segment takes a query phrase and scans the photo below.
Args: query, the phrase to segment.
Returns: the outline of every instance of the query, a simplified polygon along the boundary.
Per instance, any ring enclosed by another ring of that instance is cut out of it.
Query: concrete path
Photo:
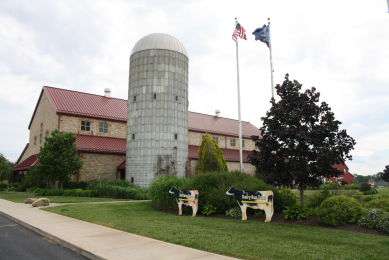
[[[199,260],[229,260],[236,259],[168,243],[140,236],[71,218],[40,210],[29,205],[19,203],[15,203],[0,199],[0,214],[38,233],[91,259],[153,259],[184,260],[188,259]]]

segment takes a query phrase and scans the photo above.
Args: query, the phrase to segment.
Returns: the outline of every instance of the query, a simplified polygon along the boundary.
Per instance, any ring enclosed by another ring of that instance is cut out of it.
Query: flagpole
[[[273,76],[273,72],[272,55],[272,50],[271,39],[270,22],[270,18],[268,18],[268,22],[269,38],[269,44],[270,56],[270,60],[271,76],[271,84],[272,98],[274,98],[274,87]]]
[[[236,39],[236,51],[237,69],[237,80],[238,98],[238,110],[239,128],[239,149],[240,167],[240,172],[243,172],[242,153],[242,138],[241,119],[241,115],[240,96],[240,88],[239,71],[239,67],[238,48],[238,39]],[[237,18],[235,18],[235,27],[238,23]]]

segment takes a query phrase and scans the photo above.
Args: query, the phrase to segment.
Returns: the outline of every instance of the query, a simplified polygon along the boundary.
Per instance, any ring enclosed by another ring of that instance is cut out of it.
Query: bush
[[[21,184],[19,184],[16,189],[18,192],[25,192],[27,188],[27,185]]]
[[[318,192],[313,193],[312,195],[308,197],[306,202],[306,206],[310,208],[315,208],[320,206],[323,201],[330,197],[334,196],[345,195],[346,197],[350,197],[355,199],[359,201],[361,201],[362,197],[362,193],[356,190],[334,190],[328,191],[330,190],[326,189],[324,191]]]
[[[86,181],[75,182],[73,181],[67,181],[63,183],[63,189],[79,189],[86,190],[88,185],[88,182]]]
[[[319,218],[319,222],[330,225],[338,226],[339,225],[344,225],[348,223],[356,223],[357,219],[362,213],[362,207],[360,203],[356,199],[348,197],[344,195],[336,196],[327,198],[317,209],[316,212]]]
[[[0,188],[0,191],[5,191],[7,189],[3,188]]]
[[[217,212],[217,207],[207,204],[209,205],[206,205],[204,206],[202,211],[201,213],[208,216],[209,215],[213,214]]]
[[[365,204],[365,208],[382,209],[386,211],[387,212],[389,212],[389,198],[381,197],[383,198],[374,199],[369,202]]]
[[[30,187],[32,188],[28,188],[27,191],[28,192],[30,192],[35,193],[36,189],[40,189],[37,187]]]
[[[188,190],[199,190],[199,211],[202,212],[203,206],[201,205],[212,205],[218,208],[216,213],[224,214],[228,210],[237,206],[237,202],[234,196],[226,195],[226,192],[233,186],[239,190],[252,191],[261,191],[272,190],[274,194],[274,205],[275,211],[281,211],[284,207],[282,203],[280,194],[277,188],[266,184],[264,182],[245,173],[235,172],[213,172],[207,173],[198,174],[193,177],[184,185],[179,189]]]
[[[367,183],[362,183],[361,185],[361,189],[362,193],[364,191],[369,191],[371,189],[371,185]]]
[[[15,187],[11,187],[7,189],[9,190],[8,191],[12,192],[17,190],[16,189]]]
[[[287,205],[286,210],[281,211],[285,214],[285,219],[294,220],[298,220],[301,222],[302,219],[307,219],[314,214],[314,211],[310,209],[306,206],[300,204],[296,204],[292,206],[288,206]]]
[[[341,183],[342,186],[349,184],[349,182],[344,180],[342,180]]]
[[[379,209],[365,209],[365,210],[362,215],[357,222],[358,225],[372,229],[377,229],[382,231],[389,232],[389,214]]]
[[[169,193],[172,186],[180,190],[190,180],[187,178],[180,178],[173,176],[168,175],[164,175],[157,178],[152,181],[149,187],[149,194],[153,205],[159,209],[176,209],[178,208],[175,196]]]
[[[280,204],[283,205],[282,209],[286,209],[286,207],[291,206],[297,203],[298,201],[298,197],[290,190],[292,189],[280,189],[279,192],[279,196]]]
[[[344,187],[346,189],[359,190],[361,189],[361,185],[353,184],[345,184]]]
[[[37,193],[35,194],[38,196],[62,196],[65,191],[66,190],[56,189],[42,189]]]
[[[374,188],[372,189],[367,191],[363,191],[363,194],[366,195],[371,195],[379,193],[378,192],[378,190]]]
[[[0,188],[4,189],[8,188],[8,185],[5,183],[0,182]]]
[[[10,183],[8,186],[9,188],[14,187],[15,189],[21,184],[17,182],[13,182],[15,183]]]
[[[103,180],[97,184],[95,188],[96,192],[97,192],[98,196],[107,197],[129,199],[144,200],[149,199],[148,190],[132,183],[126,180],[115,180],[111,181]]]
[[[228,216],[235,217],[240,217],[242,216],[242,212],[240,207],[236,207],[232,208],[226,211],[226,215]]]
[[[97,191],[93,190],[86,190],[78,189],[74,189],[72,190],[64,190],[63,196],[67,196],[84,197],[97,197],[98,195]]]
[[[367,196],[363,196],[362,200],[366,203],[367,202],[368,202],[377,198],[376,196],[369,195]]]

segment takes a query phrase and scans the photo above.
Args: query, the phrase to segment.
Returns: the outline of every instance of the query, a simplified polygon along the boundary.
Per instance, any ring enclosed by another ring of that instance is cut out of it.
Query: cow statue
[[[196,190],[191,190],[187,191],[181,190],[177,190],[174,186],[170,189],[169,193],[174,194],[176,198],[178,204],[179,210],[179,215],[182,215],[182,205],[189,206],[193,207],[192,208],[193,214],[192,212],[192,217],[195,217],[198,207],[198,198],[199,192]]]
[[[241,209],[242,213],[242,220],[247,220],[246,210],[248,206],[249,207],[255,209],[261,209],[265,211],[266,217],[265,222],[270,222],[274,212],[274,208],[273,203],[274,195],[272,191],[245,191],[237,190],[234,186],[225,193],[228,195],[233,195],[237,201]]]

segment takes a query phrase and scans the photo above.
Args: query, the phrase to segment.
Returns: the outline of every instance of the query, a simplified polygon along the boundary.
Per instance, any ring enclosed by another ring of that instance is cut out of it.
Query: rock
[[[38,200],[33,198],[28,198],[26,199],[25,199],[24,203],[27,204],[31,204],[36,201]]]
[[[45,198],[39,198],[39,199],[33,202],[32,205],[34,207],[49,206],[50,202],[49,199]]]

